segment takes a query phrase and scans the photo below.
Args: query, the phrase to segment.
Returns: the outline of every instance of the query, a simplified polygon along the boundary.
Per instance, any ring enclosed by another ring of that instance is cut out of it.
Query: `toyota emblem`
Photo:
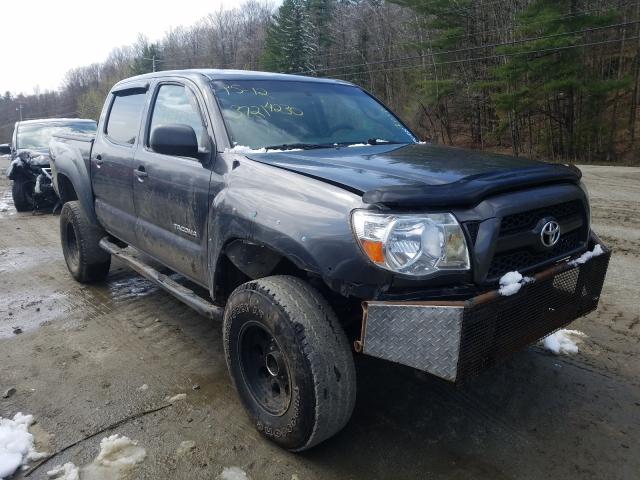
[[[554,219],[545,223],[541,231],[540,236],[542,244],[546,247],[553,247],[558,241],[560,237],[560,226]]]

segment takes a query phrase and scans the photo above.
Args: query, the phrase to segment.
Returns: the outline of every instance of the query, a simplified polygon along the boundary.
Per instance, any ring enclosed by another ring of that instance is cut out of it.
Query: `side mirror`
[[[0,144],[0,155],[6,155],[11,154],[11,148],[9,144]]]
[[[194,129],[188,125],[180,124],[168,124],[158,126],[151,132],[150,141],[150,145],[153,151],[161,154],[198,158],[198,141]]]

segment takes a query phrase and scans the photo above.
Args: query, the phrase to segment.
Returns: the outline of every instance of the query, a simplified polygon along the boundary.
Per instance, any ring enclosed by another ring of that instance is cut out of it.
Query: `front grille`
[[[588,225],[587,216],[583,202],[578,200],[558,204],[508,215],[502,218],[500,223],[499,236],[502,242],[500,249],[495,252],[485,275],[485,282],[494,283],[504,274],[511,271],[524,271],[542,267],[576,252],[581,247],[585,247],[588,236]],[[551,217],[557,220],[560,224],[567,223],[574,225],[574,229],[562,234],[557,244],[549,250],[540,250],[539,235],[535,228],[544,217]],[[530,235],[530,243],[527,247],[509,248],[509,236],[523,236]],[[575,220],[579,220],[579,227],[575,228]]]
[[[507,358],[515,352],[584,315],[596,309],[610,258],[610,250],[606,253],[594,258],[582,265],[559,274],[524,286],[519,293],[506,297],[502,296],[492,301],[475,305],[464,310],[458,366],[458,379],[470,376]]]
[[[525,270],[555,258],[562,257],[566,252],[570,252],[580,247],[584,236],[582,230],[577,230],[560,237],[556,246],[549,250],[544,252],[534,251],[527,249],[518,250],[495,254],[487,274],[487,278],[492,279],[496,279],[508,272],[513,271]]]
[[[577,200],[575,201],[567,202],[545,207],[509,215],[502,218],[500,226],[500,236],[505,236],[514,233],[533,229],[541,218],[546,217],[553,217],[557,220],[561,221],[572,216],[584,213],[583,205],[581,201]]]

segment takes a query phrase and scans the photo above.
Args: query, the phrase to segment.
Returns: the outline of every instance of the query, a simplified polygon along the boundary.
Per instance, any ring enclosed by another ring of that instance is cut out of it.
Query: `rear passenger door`
[[[209,123],[204,114],[204,103],[196,88],[183,81],[159,82],[155,88],[146,123],[143,145],[136,152],[134,166],[136,178],[133,189],[135,209],[137,217],[136,231],[137,243],[141,249],[175,270],[205,286],[207,282],[207,216],[210,203],[210,168],[215,152]],[[193,128],[198,140],[199,158],[191,158],[162,154],[153,151],[149,142],[151,134],[158,125],[183,124]]]
[[[108,226],[109,232],[124,241],[135,245],[134,227],[136,220],[133,199],[133,162],[141,125],[141,119],[147,96],[147,89],[134,87],[112,92],[107,104],[106,118],[102,119],[101,128],[97,135],[91,154],[91,177],[95,200],[96,213],[102,224]]]

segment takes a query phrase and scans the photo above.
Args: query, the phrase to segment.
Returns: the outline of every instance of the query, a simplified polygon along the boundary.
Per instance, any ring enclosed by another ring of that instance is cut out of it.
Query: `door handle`
[[[137,168],[139,169],[134,170],[134,174],[138,179],[138,181],[143,182],[144,180],[144,178],[148,177],[148,173],[145,170],[143,166],[141,166]]]
[[[103,161],[102,156],[98,154],[95,158],[95,161],[97,168],[100,168],[103,163]]]

